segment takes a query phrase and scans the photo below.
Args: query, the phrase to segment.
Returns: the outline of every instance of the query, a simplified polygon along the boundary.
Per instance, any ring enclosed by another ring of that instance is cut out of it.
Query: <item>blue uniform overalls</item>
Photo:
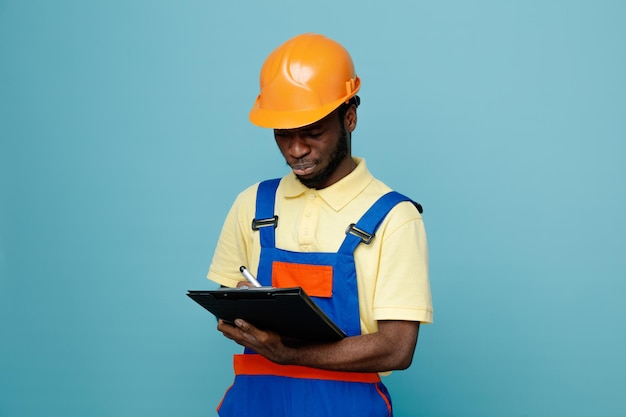
[[[242,355],[234,355],[235,379],[218,408],[219,416],[291,417],[308,416],[316,417],[337,416],[345,417],[392,416],[391,400],[377,373],[339,372],[306,367],[278,365],[247,349]],[[278,219],[274,214],[275,195],[280,179],[261,182],[257,194],[255,218],[252,228],[260,232],[261,253],[257,279],[265,286],[284,287],[301,286],[329,317],[349,336],[361,335],[356,273],[353,252],[361,242],[369,243],[376,230],[387,214],[398,202],[412,200],[394,191],[381,197],[362,217],[359,221],[348,228],[345,238],[337,253],[317,252],[294,252],[280,249],[275,247],[275,231]]]

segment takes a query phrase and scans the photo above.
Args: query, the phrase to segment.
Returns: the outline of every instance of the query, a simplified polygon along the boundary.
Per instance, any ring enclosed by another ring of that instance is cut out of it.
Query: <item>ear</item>
[[[344,120],[344,124],[345,128],[348,133],[352,133],[356,128],[357,122],[357,116],[356,107],[355,105],[351,105],[347,111]]]

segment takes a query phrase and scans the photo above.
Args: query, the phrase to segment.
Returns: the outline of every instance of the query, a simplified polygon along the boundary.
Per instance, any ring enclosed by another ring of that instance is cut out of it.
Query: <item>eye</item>
[[[316,131],[311,131],[307,132],[307,136],[314,139],[317,138],[318,138],[324,133],[323,131],[319,131],[315,130]]]

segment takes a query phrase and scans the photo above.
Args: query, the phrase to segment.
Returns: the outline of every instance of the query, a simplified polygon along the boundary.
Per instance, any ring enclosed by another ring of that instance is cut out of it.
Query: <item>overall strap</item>
[[[255,217],[252,222],[252,230],[259,230],[261,247],[275,247],[275,228],[277,227],[278,217],[274,214],[275,204],[275,197],[277,188],[280,182],[280,178],[267,180],[260,183],[258,187],[256,199],[256,206]]]
[[[391,191],[378,199],[368,210],[357,223],[349,225],[346,231],[346,237],[338,251],[339,253],[352,254],[360,243],[369,244],[375,236],[375,232],[391,209],[401,202],[406,201],[412,202],[420,213],[422,212],[422,207],[411,199],[395,191]]]

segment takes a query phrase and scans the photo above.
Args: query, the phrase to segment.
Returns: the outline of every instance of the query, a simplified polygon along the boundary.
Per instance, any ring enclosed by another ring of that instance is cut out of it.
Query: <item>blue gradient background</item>
[[[285,174],[286,168],[268,131],[250,125],[246,116],[258,91],[257,79],[262,60],[276,45],[296,34],[313,30],[339,40],[351,51],[363,83],[354,150],[380,179],[424,204],[430,245],[435,324],[423,327],[413,367],[385,379],[393,394],[397,416],[626,416],[626,335],[624,331],[626,170],[624,162],[626,129],[626,3],[621,1],[391,1],[387,2],[187,1],[32,1],[0,0],[0,417],[63,416],[210,416],[232,379],[229,355],[240,350],[216,332],[214,319],[184,295],[187,289],[212,288],[205,276],[224,216],[238,191],[256,181]]]

